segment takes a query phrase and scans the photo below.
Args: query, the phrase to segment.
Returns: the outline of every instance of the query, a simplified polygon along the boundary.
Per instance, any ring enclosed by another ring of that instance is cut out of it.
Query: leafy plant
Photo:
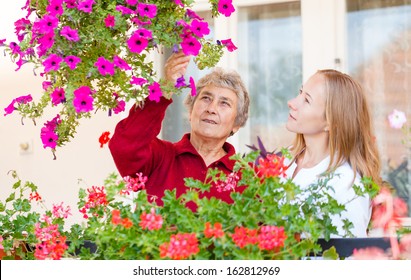
[[[15,62],[18,70],[27,64],[33,64],[33,73],[44,77],[42,96],[34,97],[29,94],[15,98],[5,109],[5,115],[18,111],[23,119],[36,119],[42,117],[47,108],[58,107],[58,114],[52,119],[46,122],[41,130],[41,138],[44,148],[50,148],[55,155],[56,147],[64,145],[74,137],[81,118],[91,118],[94,112],[100,110],[107,111],[109,116],[123,112],[127,101],[142,102],[147,98],[158,101],[160,97],[170,91],[178,94],[184,87],[194,90],[195,82],[190,76],[190,83],[186,83],[183,76],[175,86],[157,77],[151,56],[156,53],[162,53],[166,47],[176,51],[180,49],[187,55],[192,55],[199,68],[212,67],[218,63],[226,48],[230,51],[237,49],[230,39],[220,40],[214,42],[204,37],[210,32],[207,22],[190,9],[195,1],[189,0],[152,0],[148,2],[133,0],[28,0],[23,8],[28,14],[15,22],[15,32],[18,41],[6,43],[6,39],[0,40],[0,44]],[[221,15],[230,16],[234,9],[231,0],[210,0],[210,8],[214,17]]]

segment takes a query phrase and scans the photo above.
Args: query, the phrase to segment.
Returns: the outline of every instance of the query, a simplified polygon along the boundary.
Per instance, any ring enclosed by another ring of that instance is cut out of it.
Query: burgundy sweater
[[[158,205],[163,205],[161,198],[164,196],[164,191],[170,189],[176,189],[178,197],[188,189],[184,184],[184,178],[190,177],[204,181],[208,168],[217,168],[228,174],[232,172],[235,161],[228,159],[236,153],[234,147],[230,144],[226,142],[223,147],[227,154],[223,157],[207,167],[203,159],[192,145],[190,141],[190,134],[185,134],[179,142],[175,143],[158,139],[157,136],[160,132],[166,109],[170,105],[172,101],[162,97],[159,103],[147,100],[143,108],[133,106],[129,112],[129,116],[118,123],[112,138],[109,143],[109,147],[115,163],[121,176],[134,176],[141,171],[148,179],[145,186],[148,194],[154,196]],[[233,203],[229,191],[218,192],[216,187],[211,187],[210,191],[200,196],[204,196],[209,197],[213,196],[229,203]],[[197,207],[193,204],[187,206],[194,211]]]

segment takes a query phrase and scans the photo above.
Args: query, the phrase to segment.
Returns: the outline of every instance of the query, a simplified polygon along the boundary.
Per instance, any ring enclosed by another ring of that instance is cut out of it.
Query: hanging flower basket
[[[210,33],[208,24],[191,9],[195,1],[187,0],[152,0],[148,1],[126,0],[28,0],[22,9],[27,11],[27,15],[15,22],[15,31],[17,42],[0,39],[0,44],[10,56],[17,66],[16,71],[30,63],[33,67],[33,74],[44,77],[42,96],[23,95],[13,99],[5,109],[5,116],[17,110],[23,118],[35,120],[43,115],[44,111],[50,107],[57,107],[59,112],[55,117],[45,123],[41,130],[41,138],[44,148],[50,148],[54,153],[57,147],[63,146],[73,138],[81,118],[91,118],[94,112],[100,110],[107,111],[108,115],[117,114],[125,110],[125,104],[129,101],[141,102],[146,98],[157,101],[166,92],[179,92],[184,88],[194,88],[194,81],[185,84],[183,76],[177,85],[171,85],[158,78],[149,57],[150,53],[162,53],[166,47],[176,51],[181,50],[187,55],[194,56],[194,60],[200,69],[216,66],[226,47],[230,51],[237,49],[230,39],[221,40],[214,42],[204,37]],[[209,0],[212,15],[216,17],[220,15],[229,16],[235,11],[231,0]]]

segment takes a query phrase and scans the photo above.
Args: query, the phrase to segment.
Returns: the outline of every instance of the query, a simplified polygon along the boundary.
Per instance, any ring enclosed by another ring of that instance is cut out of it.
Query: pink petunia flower
[[[117,114],[121,113],[121,112],[125,111],[126,102],[124,100],[121,100],[117,101],[117,106],[114,108],[113,109],[114,113]]]
[[[124,70],[130,70],[132,69],[127,62],[122,59],[118,56],[114,56],[113,60],[113,64],[117,67]]]
[[[116,7],[116,11],[120,11],[122,14],[123,15],[132,14],[135,12],[129,8],[126,7],[121,5],[117,5]]]
[[[74,29],[73,29],[69,26],[64,26],[61,31],[60,34],[62,36],[66,38],[67,40],[76,42],[79,41],[80,37],[79,39],[78,31]]]
[[[188,9],[186,10],[186,14],[189,18],[194,19],[196,19],[201,21],[205,19],[203,18],[202,18],[194,11],[190,9]]]
[[[157,6],[154,4],[150,4],[138,3],[138,12],[139,16],[143,17],[154,18],[157,14]]]
[[[193,77],[190,77],[189,79],[191,91],[191,96],[196,96],[197,93],[196,90],[195,82]]]
[[[226,47],[229,52],[231,52],[237,49],[237,47],[232,43],[231,39],[227,39],[225,40],[221,40],[221,43]]]
[[[46,7],[46,11],[50,14],[49,15],[53,16],[62,15],[64,11],[63,10],[62,4],[63,0],[50,0],[49,3],[50,4]]]
[[[91,95],[91,91],[89,87],[87,86],[81,86],[81,87],[77,89],[74,91],[74,95],[73,104],[77,113],[86,112],[93,110],[93,103],[94,99]]]
[[[66,6],[68,9],[72,9],[77,8],[77,0],[64,0],[65,4],[66,2]]]
[[[185,55],[192,55],[197,56],[201,48],[201,44],[200,43],[196,38],[192,36],[187,36],[189,37],[184,38],[181,44],[181,46],[182,50]]]
[[[14,112],[15,108],[16,109],[14,105],[15,105],[16,101],[14,98],[11,103],[5,108],[4,107],[5,114],[4,112],[4,116],[8,115]]]
[[[50,95],[52,103],[55,106],[59,105],[58,104],[66,102],[65,92],[63,88],[56,88]]]
[[[146,37],[141,36],[137,33],[135,32],[127,41],[128,46],[130,51],[134,53],[141,53],[148,45],[148,41]]]
[[[207,22],[203,22],[196,19],[194,20],[193,20],[191,24],[190,29],[195,35],[201,38],[202,37],[204,37],[204,35],[208,35],[210,32],[210,30]]]
[[[232,0],[219,0],[218,5],[218,10],[219,12],[227,17],[229,17],[235,10],[234,6],[232,4]]]
[[[405,113],[401,111],[394,109],[392,113],[388,116],[389,123],[392,128],[397,129],[401,129],[406,122],[407,121]]]
[[[154,82],[154,83],[148,86],[149,94],[148,98],[149,100],[159,102],[162,95],[162,90],[161,92],[160,84],[156,82]]]
[[[79,2],[77,8],[77,9],[86,13],[92,13],[92,7],[95,2],[93,1],[95,0],[84,0],[86,1]]]
[[[108,74],[112,76],[113,74],[114,76],[114,64],[112,63],[108,60],[103,57],[99,57],[96,63],[94,65],[99,68],[98,69],[100,73],[100,74],[104,76]]]
[[[58,26],[59,21],[57,17],[49,15],[45,15],[42,19],[37,22],[35,22],[33,28],[38,28],[38,32],[41,34],[45,34],[50,32],[54,32],[54,31]]]
[[[45,54],[49,48],[50,49],[54,44],[54,42],[55,36],[54,31],[53,31],[43,35],[42,37],[38,39],[38,43],[39,43],[38,49],[40,52]],[[39,53],[39,56],[42,56],[42,54],[40,55]]]
[[[63,60],[64,59],[55,54],[51,54],[43,61],[43,65],[45,68],[44,70],[46,73],[53,70],[55,71],[59,70],[60,66],[60,64]]]
[[[115,17],[113,15],[109,14],[109,16],[108,14],[104,21],[107,28],[108,27],[114,27],[115,25]]]
[[[133,76],[132,77],[132,78],[130,82],[130,84],[132,84],[140,86],[145,85],[143,84],[147,83],[147,80],[146,79]]]
[[[126,0],[126,2],[128,5],[135,6],[138,4],[138,0]]]
[[[184,4],[180,1],[182,0],[174,0],[175,4],[180,6],[183,7],[184,7]]]
[[[43,90],[47,91],[48,89],[52,84],[50,81],[44,81],[43,80],[42,85]]]
[[[50,130],[47,128],[43,127],[41,130],[41,132],[40,137],[44,148],[48,148],[55,149],[57,145],[58,137],[58,136],[54,131]]]
[[[81,62],[81,59],[79,57],[72,55],[71,55],[64,58],[64,62],[68,65],[71,70],[74,70],[77,66],[77,64]]]

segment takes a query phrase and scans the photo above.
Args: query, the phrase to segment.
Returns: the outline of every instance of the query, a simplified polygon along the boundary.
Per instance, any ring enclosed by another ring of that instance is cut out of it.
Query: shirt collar
[[[180,155],[184,153],[190,153],[198,156],[201,157],[190,141],[190,133],[186,133],[182,138],[180,141],[175,144],[176,150],[176,156]],[[228,169],[232,171],[234,166],[235,161],[229,158],[235,154],[235,149],[230,143],[226,142],[225,142],[223,146],[223,148],[227,153],[226,155],[214,163],[214,165],[222,164]]]

